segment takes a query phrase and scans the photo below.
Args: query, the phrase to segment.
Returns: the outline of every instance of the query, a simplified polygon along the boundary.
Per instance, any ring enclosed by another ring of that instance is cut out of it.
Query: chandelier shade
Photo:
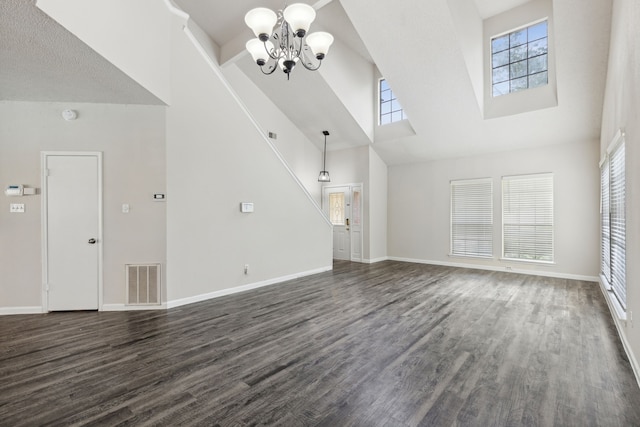
[[[267,41],[263,43],[259,39],[255,38],[250,40],[246,43],[246,48],[250,53],[254,61],[259,65],[263,65],[269,60],[270,56],[265,48],[265,43],[267,48],[268,49],[273,50],[274,48],[273,43],[267,40]]]
[[[329,33],[325,32],[316,32],[308,35],[306,39],[306,42],[309,47],[314,55],[318,59],[323,59],[328,52],[330,46],[334,40],[333,36]]]
[[[253,31],[255,36],[262,41],[267,41],[273,30],[273,28],[277,22],[277,15],[270,9],[260,7],[250,10],[245,16],[245,24]]]
[[[333,36],[326,32],[309,33],[310,27],[316,16],[316,12],[312,6],[302,3],[294,3],[281,10],[277,14],[269,9],[261,7],[250,10],[245,16],[245,22],[257,38],[246,43],[246,47],[255,62],[264,74],[271,74],[279,67],[289,78],[291,72],[298,63],[302,64],[304,68],[313,71],[317,70],[320,66],[334,40]]]
[[[295,3],[285,8],[283,12],[283,18],[289,25],[295,35],[301,38],[305,35],[316,16],[315,10],[309,5],[301,3]]]

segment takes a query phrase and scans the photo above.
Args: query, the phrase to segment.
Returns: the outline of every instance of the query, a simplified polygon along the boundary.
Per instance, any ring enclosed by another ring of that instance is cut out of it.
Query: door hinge
[[[49,285],[47,284],[46,283],[44,287],[45,291],[45,292],[49,292]]]
[[[46,177],[50,176],[50,170],[47,168],[46,167],[43,171],[43,175]]]

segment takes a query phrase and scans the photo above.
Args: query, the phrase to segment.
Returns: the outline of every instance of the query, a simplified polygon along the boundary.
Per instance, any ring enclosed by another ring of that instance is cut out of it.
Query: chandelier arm
[[[277,65],[277,63],[273,65],[270,71],[266,72],[264,70],[264,66],[260,66],[260,70],[261,70],[263,74],[268,75],[269,75],[273,74],[278,67]]]
[[[274,49],[271,51],[269,51],[269,49],[267,45],[267,41],[263,42],[265,49],[266,52],[271,59],[277,60],[278,58],[278,56],[274,56],[274,55],[272,52],[276,50]]]
[[[310,66],[306,64],[307,60],[307,55],[301,55],[300,57],[300,61],[305,69],[312,71],[315,71],[319,69],[323,61],[315,59],[319,62],[318,63],[317,66]]]

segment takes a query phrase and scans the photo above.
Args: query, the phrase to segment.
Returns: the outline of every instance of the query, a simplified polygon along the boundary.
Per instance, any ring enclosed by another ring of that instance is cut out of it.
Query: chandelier
[[[273,73],[278,67],[289,77],[291,72],[297,63],[301,63],[306,69],[314,71],[319,68],[334,39],[332,35],[326,32],[318,32],[307,34],[308,30],[316,15],[314,8],[309,5],[301,3],[294,3],[276,13],[269,9],[261,7],[250,10],[245,16],[245,22],[254,33],[257,38],[248,41],[245,46],[263,73],[268,75]]]

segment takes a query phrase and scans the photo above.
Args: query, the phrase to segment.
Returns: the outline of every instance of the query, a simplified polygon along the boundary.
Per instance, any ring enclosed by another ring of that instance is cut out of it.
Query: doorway
[[[98,310],[102,305],[102,152],[42,152],[43,246],[43,311]]]
[[[363,201],[362,184],[349,184],[345,185],[323,186],[323,208],[329,219],[333,225],[333,258],[335,259],[362,262],[362,243],[363,239],[362,228],[362,219]]]

